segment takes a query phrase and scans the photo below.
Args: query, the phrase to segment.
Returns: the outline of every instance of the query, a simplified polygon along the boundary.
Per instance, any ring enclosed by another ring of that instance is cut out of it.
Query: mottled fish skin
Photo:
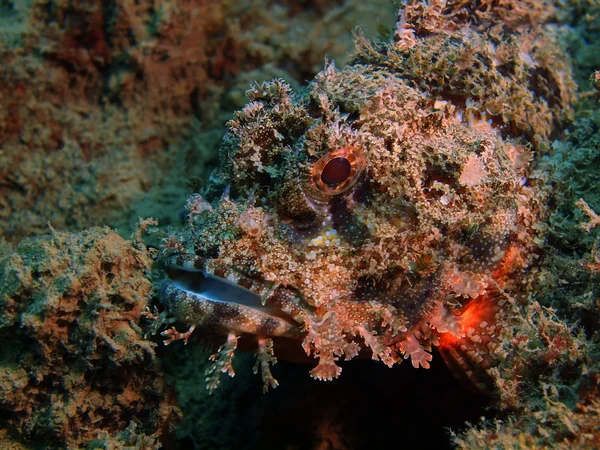
[[[295,95],[282,79],[254,86],[247,92],[251,103],[234,115],[220,149],[221,165],[207,186],[188,200],[189,225],[165,239],[166,274],[160,296],[168,314],[193,328],[185,334],[171,328],[168,339],[186,339],[195,327],[229,337],[215,357],[208,385],[217,386],[219,371],[232,374],[231,361],[239,335],[255,335],[265,388],[277,385],[268,368],[275,360],[272,338],[294,338],[316,365],[309,373],[319,380],[331,380],[342,373],[337,361],[368,353],[390,366],[410,357],[413,366],[428,368],[436,345],[453,371],[476,389],[491,391],[495,386],[489,374],[504,347],[519,302],[527,301],[528,273],[538,255],[543,230],[537,225],[545,215],[543,183],[531,173],[532,150],[542,151],[568,114],[574,88],[557,48],[542,29],[543,13],[534,8],[525,27],[509,7],[498,5],[481,12],[460,1],[409,2],[400,12],[393,40],[387,43],[372,43],[358,36],[356,61],[340,71],[330,61],[304,91]],[[539,26],[532,22],[533,12],[541,16]]]
[[[231,331],[237,334],[245,334],[275,337],[301,338],[303,334],[300,328],[296,325],[269,313],[267,309],[263,310],[230,302],[217,301],[183,290],[171,281],[165,280],[161,286],[160,295],[163,303],[171,316],[179,318],[185,322],[217,331]]]
[[[298,338],[303,335],[293,317],[298,313],[297,309],[300,299],[291,291],[270,283],[247,276],[230,268],[216,263],[212,260],[192,255],[179,255],[168,258],[165,264],[165,270],[170,275],[170,279],[162,281],[160,297],[169,314],[192,324],[223,331],[264,336]]]

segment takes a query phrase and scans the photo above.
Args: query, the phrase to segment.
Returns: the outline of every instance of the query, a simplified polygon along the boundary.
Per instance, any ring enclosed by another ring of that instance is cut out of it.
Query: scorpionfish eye
[[[321,181],[331,187],[333,187],[347,180],[351,173],[352,167],[348,159],[341,157],[336,157],[336,158],[329,160],[326,164],[321,173]]]
[[[363,151],[355,147],[341,147],[322,156],[313,166],[311,170],[311,179],[315,186],[323,193],[330,195],[340,194],[348,190],[355,185],[366,166],[366,156]]]

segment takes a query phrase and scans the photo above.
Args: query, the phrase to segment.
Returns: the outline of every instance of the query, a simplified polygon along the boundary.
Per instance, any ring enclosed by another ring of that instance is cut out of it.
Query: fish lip
[[[213,274],[205,270],[197,270],[181,267],[171,267],[167,270],[168,275],[175,287],[190,294],[194,295],[207,301],[222,303],[233,303],[242,305],[253,308],[259,309],[262,304],[261,297],[252,291],[239,285],[234,282]]]
[[[235,306],[242,308],[257,311],[262,314],[283,320],[300,330],[300,326],[294,319],[279,308],[269,304],[258,294],[232,281],[204,270],[179,264],[167,264],[166,271],[169,279],[161,283],[159,297],[164,305],[167,298],[166,290],[169,285],[181,292],[193,297],[196,301]],[[204,281],[204,287],[209,289],[203,291],[201,285]],[[218,292],[220,287],[222,291]]]

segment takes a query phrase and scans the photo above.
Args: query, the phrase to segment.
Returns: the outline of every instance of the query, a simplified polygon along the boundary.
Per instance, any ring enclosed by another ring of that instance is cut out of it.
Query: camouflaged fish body
[[[221,146],[221,169],[208,187],[188,201],[189,225],[164,241],[168,276],[161,290],[167,313],[189,326],[228,336],[209,375],[209,386],[217,386],[219,372],[233,373],[231,362],[238,335],[257,335],[260,369],[267,387],[277,385],[268,369],[278,351],[271,338],[293,338],[315,364],[310,375],[328,381],[342,372],[337,362],[366,352],[390,366],[408,357],[415,367],[429,367],[432,346],[437,346],[455,372],[483,390],[492,388],[486,370],[493,367],[514,314],[514,305],[526,297],[527,273],[537,255],[540,232],[537,225],[544,212],[539,185],[531,176],[532,150],[543,149],[555,129],[565,118],[572,95],[568,72],[548,49],[548,36],[540,29],[530,27],[526,34],[501,6],[482,14],[456,2],[431,2],[426,5],[413,1],[401,12],[393,41],[376,45],[358,37],[356,62],[339,71],[330,62],[302,94],[294,94],[281,79],[253,87],[248,93],[251,102],[229,122],[229,131]],[[190,336],[172,329],[166,332],[171,340]]]

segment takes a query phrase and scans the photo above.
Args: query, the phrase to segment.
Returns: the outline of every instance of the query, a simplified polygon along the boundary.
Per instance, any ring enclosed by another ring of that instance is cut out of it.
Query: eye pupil
[[[352,167],[350,162],[345,157],[336,157],[327,162],[321,173],[321,181],[330,186],[335,186],[347,180],[351,173]]]
[[[333,197],[334,201],[338,200],[340,195],[350,191],[362,179],[361,174],[365,171],[367,164],[367,153],[362,147],[346,146],[340,146],[321,156],[312,166],[309,173],[310,179],[308,186],[308,190],[314,193],[314,198],[321,200],[328,199]]]

